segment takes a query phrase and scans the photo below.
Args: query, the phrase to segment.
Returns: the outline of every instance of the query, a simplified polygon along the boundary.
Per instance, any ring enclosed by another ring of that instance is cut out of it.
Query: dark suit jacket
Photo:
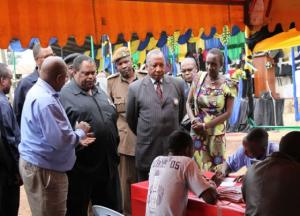
[[[163,84],[163,101],[161,102],[154,88],[154,86],[149,75],[147,75],[143,80],[139,80],[129,85],[128,99],[126,115],[128,123],[133,132],[137,135],[136,158],[136,167],[140,170],[146,171],[150,169],[151,163],[156,156],[167,154],[168,150],[167,137],[175,130],[179,128],[179,124],[183,116],[185,102],[184,99],[184,90],[183,81],[166,75],[164,77]]]
[[[90,96],[78,86],[74,80],[72,80],[61,90],[61,100],[72,126],[75,126],[76,122],[85,121],[89,123],[96,138],[96,142],[84,148],[79,147],[76,152],[77,159],[72,171],[77,171],[84,174],[99,175],[99,172],[107,173],[107,170],[113,173],[117,170],[117,166],[119,161],[117,150],[119,139],[116,123],[117,119],[117,113],[112,103],[110,103],[107,95],[101,90],[95,87],[93,90],[93,95]]]
[[[32,73],[20,81],[15,90],[14,95],[13,107],[16,117],[17,121],[20,127],[21,120],[21,116],[24,103],[27,93],[35,83],[36,83],[39,76],[37,68],[32,72]]]
[[[16,166],[15,160],[13,158],[10,151],[8,144],[5,139],[5,131],[3,125],[2,116],[0,116],[0,171],[6,175],[12,176],[15,177],[15,174],[18,170]],[[1,110],[1,106],[0,108]]]

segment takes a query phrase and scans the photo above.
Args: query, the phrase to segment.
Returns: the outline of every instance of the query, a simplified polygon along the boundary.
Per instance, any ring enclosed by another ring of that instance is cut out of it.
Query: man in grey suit
[[[158,48],[149,52],[146,59],[146,68],[148,71],[148,75],[143,79],[130,84],[128,94],[128,99],[126,115],[128,124],[133,132],[137,135],[136,156],[136,162],[138,181],[142,181],[147,180],[151,164],[155,157],[160,155],[164,155],[168,153],[167,138],[173,131],[179,128],[179,124],[183,116],[184,106],[184,85],[182,80],[179,80],[169,76],[165,75],[165,62],[163,54]]]

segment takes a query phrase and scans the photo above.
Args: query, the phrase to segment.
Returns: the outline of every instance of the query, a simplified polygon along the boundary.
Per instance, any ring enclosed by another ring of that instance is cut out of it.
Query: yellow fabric
[[[140,40],[134,40],[136,41],[131,41],[130,44],[130,50],[131,54],[135,53],[137,50],[140,43]]]
[[[148,44],[146,48],[147,51],[148,49],[148,51],[156,48],[157,40],[153,37],[151,37]]]
[[[114,47],[113,53],[114,52],[119,48],[124,46],[122,43],[120,44],[115,44]]]
[[[252,56],[252,53],[247,44],[246,42],[245,45],[245,62],[251,64],[252,66],[252,58],[249,57]],[[244,30],[245,35],[245,39],[249,38],[251,33],[250,34],[250,30],[248,26],[245,26],[245,32]],[[244,70],[248,70],[252,72],[253,72],[253,69],[247,64],[244,65]]]
[[[300,45],[300,31],[296,31],[296,29],[292,29],[287,32],[283,32],[276,35],[272,37],[266,39],[256,44],[255,48],[254,48],[253,52],[257,52],[271,50],[279,49],[283,48],[287,48],[296,46]]]
[[[201,48],[203,50],[205,50],[205,41],[202,39],[200,37],[196,45],[198,50],[198,48]]]
[[[97,51],[97,54],[95,58],[98,60],[100,60],[102,57],[102,50],[100,47]]]
[[[193,36],[187,41],[190,43],[198,43],[196,42],[200,39],[197,37],[193,37]]]
[[[146,50],[145,49],[142,51],[140,51],[139,60],[138,64],[139,62],[141,65],[144,64],[144,63],[146,59]]]
[[[214,36],[214,38],[221,38],[222,34],[218,34],[217,32]]]
[[[179,49],[178,58],[179,62],[180,62],[184,59],[187,52],[187,43],[183,44],[178,44]]]
[[[283,56],[283,61],[289,61],[291,52],[291,49],[289,48],[284,48],[282,49],[284,56],[283,54],[284,58]]]

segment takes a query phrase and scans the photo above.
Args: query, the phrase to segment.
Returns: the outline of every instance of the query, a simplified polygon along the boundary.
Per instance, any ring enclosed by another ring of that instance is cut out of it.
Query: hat
[[[74,53],[67,55],[64,59],[65,63],[68,65],[69,64],[73,64],[73,60],[78,56],[82,54],[79,53]]]
[[[115,51],[113,55],[112,60],[114,63],[120,59],[126,57],[130,56],[130,52],[128,48],[126,47],[121,47],[119,48]]]

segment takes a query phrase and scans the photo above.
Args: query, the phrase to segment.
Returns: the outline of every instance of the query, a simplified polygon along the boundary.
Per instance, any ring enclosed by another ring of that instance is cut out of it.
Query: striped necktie
[[[162,101],[163,97],[162,88],[161,90],[161,85],[160,81],[156,81],[156,92],[160,100]]]

